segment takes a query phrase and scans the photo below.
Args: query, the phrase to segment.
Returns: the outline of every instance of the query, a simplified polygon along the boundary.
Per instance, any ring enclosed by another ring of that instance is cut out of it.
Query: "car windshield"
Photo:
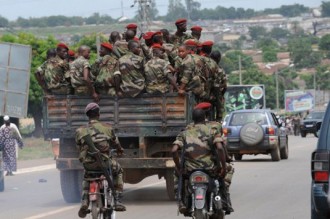
[[[314,112],[310,113],[310,114],[306,116],[306,119],[323,119],[325,112]]]
[[[237,113],[233,113],[230,123],[230,126],[242,126],[247,123],[251,123],[252,122],[257,123],[261,125],[266,125],[267,123],[267,119],[265,113],[259,112],[239,112]]]

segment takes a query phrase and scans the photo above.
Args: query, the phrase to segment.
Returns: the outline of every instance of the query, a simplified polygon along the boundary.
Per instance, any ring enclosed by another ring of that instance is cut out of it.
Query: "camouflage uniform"
[[[193,54],[194,55],[188,54],[182,61],[182,63],[180,67],[180,72],[179,79],[180,77],[180,82],[186,84],[185,90],[187,91],[191,91],[196,95],[197,101],[198,102],[202,99],[206,98],[206,93],[204,90],[205,83],[205,79],[202,77],[203,73],[203,66],[204,64],[201,58],[197,55]]]
[[[144,57],[145,59],[145,61],[147,61],[151,60],[153,56],[152,51],[145,43],[141,43],[140,46],[141,44],[141,57]]]
[[[183,35],[181,36],[179,36],[175,34],[173,37],[173,44],[177,46],[182,45],[186,40],[190,39],[194,39],[191,35],[187,33],[183,33]]]
[[[144,89],[145,84],[144,71],[144,60],[142,57],[129,52],[129,53],[119,59],[119,67],[121,75],[121,83],[120,87],[124,94],[129,96],[134,97],[141,93]]]
[[[70,64],[70,74],[72,87],[74,88],[74,93],[77,95],[91,95],[90,92],[89,88],[85,80],[84,81],[84,77],[83,73],[85,68],[89,68],[90,69],[91,67],[88,60],[83,57],[84,56],[80,56]],[[90,75],[89,76],[92,80],[92,76]]]
[[[213,85],[214,87],[215,92],[219,92],[220,96],[220,103],[217,114],[218,120],[222,120],[222,116],[225,111],[225,101],[224,96],[227,89],[227,78],[225,73],[222,67],[218,67],[217,77],[216,75],[215,79],[216,79]]]
[[[120,41],[116,41],[114,45],[114,46],[119,54],[120,54],[121,57],[125,55],[129,52],[128,47],[128,42],[125,40],[118,40]]]
[[[175,61],[178,57],[178,54],[177,47],[174,46],[174,44],[166,43],[165,43],[162,45],[165,50],[166,53],[168,57],[168,59],[172,66],[175,66]]]
[[[66,60],[62,60],[59,56],[54,56],[56,57],[51,58],[45,62],[44,62],[43,66],[39,67],[43,70],[41,72],[43,73],[42,77],[43,77],[46,84],[47,89],[51,91],[52,94],[70,94],[71,88],[70,90],[69,77],[69,64]]]
[[[145,76],[146,82],[145,80],[146,86],[146,91],[149,93],[161,93],[163,94],[168,92],[170,87],[168,77],[170,73],[168,66],[171,64],[167,61],[157,57],[153,57],[152,59],[145,64]]]
[[[117,95],[116,94],[116,91],[114,85],[114,74],[119,71],[119,65],[118,60],[117,60],[110,55],[106,55],[104,56],[99,59],[93,64],[91,68],[91,74],[93,79],[94,77],[94,86],[97,93],[102,94],[113,96]]]
[[[96,160],[94,156],[90,154],[90,150],[89,147],[84,140],[84,136],[90,135],[95,146],[101,153],[101,156],[104,162],[110,167],[111,166],[114,178],[114,187],[118,192],[122,192],[123,188],[123,179],[122,177],[123,171],[118,162],[117,162],[110,157],[109,156],[110,149],[117,148],[120,144],[111,126],[107,124],[104,124],[96,120],[91,120],[88,126],[79,127],[76,131],[76,135],[75,140],[80,152],[79,157],[79,161],[83,164],[85,171],[85,177],[88,179],[89,175],[88,171],[102,171],[100,164]],[[84,180],[83,183],[83,194],[82,199],[88,199],[89,182]]]

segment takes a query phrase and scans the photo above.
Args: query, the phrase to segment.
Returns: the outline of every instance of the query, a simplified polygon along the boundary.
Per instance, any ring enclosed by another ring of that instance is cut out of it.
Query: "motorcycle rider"
[[[189,124],[186,129],[179,134],[173,144],[172,151],[173,159],[175,164],[176,172],[179,174],[188,173],[194,170],[198,169],[202,169],[208,171],[212,178],[216,178],[220,177],[225,179],[226,173],[226,163],[225,152],[223,144],[223,139],[217,129],[210,126],[206,124],[206,118],[205,111],[201,109],[193,109],[192,116],[194,124]],[[179,209],[180,213],[187,214],[187,208],[186,203],[179,199]],[[218,159],[221,165],[221,168],[218,168],[213,158],[212,148],[210,147],[215,147],[217,152]],[[179,155],[179,150],[181,150],[183,149],[185,150],[180,153],[184,153],[183,160],[184,158],[183,166],[181,167]]]
[[[92,177],[88,171],[103,171],[101,164],[100,164],[92,153],[92,148],[96,148],[101,153],[101,157],[106,167],[110,167],[111,164],[114,181],[114,185],[116,192],[115,201],[115,205],[114,207],[116,211],[125,211],[126,207],[121,202],[121,195],[123,191],[123,181],[122,177],[123,171],[119,164],[109,156],[110,149],[116,148],[118,154],[123,154],[123,149],[111,126],[111,125],[99,122],[100,113],[100,109],[99,105],[93,102],[88,104],[85,109],[85,112],[89,119],[88,125],[80,127],[76,131],[76,144],[80,151],[79,160],[82,163],[85,170],[84,179]],[[84,218],[89,212],[88,208],[89,206],[89,183],[87,180],[83,180],[82,185],[82,200],[80,209],[78,213],[79,217]]]

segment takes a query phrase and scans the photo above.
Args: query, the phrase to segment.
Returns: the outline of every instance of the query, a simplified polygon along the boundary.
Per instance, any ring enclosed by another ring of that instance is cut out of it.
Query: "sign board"
[[[32,51],[30,46],[8,43],[0,43],[0,115],[8,115],[11,117],[21,118],[27,116],[28,97],[29,93],[30,73],[31,59]]]
[[[314,108],[314,96],[310,91],[292,90],[285,90],[285,111],[288,112],[298,112],[310,110]]]
[[[265,90],[264,85],[229,85],[225,94],[225,109],[227,113],[231,112],[235,110],[246,109],[261,109],[266,107],[265,98]]]

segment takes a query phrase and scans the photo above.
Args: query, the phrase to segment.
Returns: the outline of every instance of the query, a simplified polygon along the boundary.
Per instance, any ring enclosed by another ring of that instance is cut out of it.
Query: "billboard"
[[[265,90],[264,85],[228,85],[227,90],[225,94],[225,109],[227,113],[231,112],[235,110],[246,109],[261,109],[266,107],[265,98]]]
[[[298,112],[310,110],[314,108],[314,96],[310,91],[292,90],[285,90],[285,111],[288,112]]]
[[[8,115],[11,117],[21,118],[27,116],[27,110],[29,89],[30,77],[31,56],[32,52],[31,47],[23,45],[8,43],[0,43],[0,115]]]

